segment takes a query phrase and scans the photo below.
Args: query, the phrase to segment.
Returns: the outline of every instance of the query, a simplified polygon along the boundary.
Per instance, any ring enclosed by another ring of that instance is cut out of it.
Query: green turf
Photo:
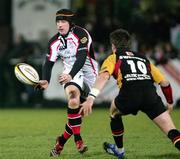
[[[51,109],[47,110],[41,109],[29,109],[31,110],[23,109],[0,109],[0,159],[49,159],[49,150],[53,147],[55,140],[56,136],[63,131],[64,125],[65,120],[66,122],[66,109]],[[125,128],[125,137],[124,135],[126,154],[126,159],[180,159],[180,154],[166,137],[144,114],[140,113],[136,117],[129,115],[124,118]],[[84,155],[79,154],[76,149],[72,138],[65,146],[61,156],[58,158],[67,159],[115,159],[116,157],[111,156],[105,153],[102,148],[102,144],[104,141],[113,142],[109,128],[109,124],[108,109],[94,109],[93,113],[88,117],[84,119],[82,130],[82,135],[87,144],[90,150]],[[180,110],[174,110],[172,116],[179,130],[180,128]]]

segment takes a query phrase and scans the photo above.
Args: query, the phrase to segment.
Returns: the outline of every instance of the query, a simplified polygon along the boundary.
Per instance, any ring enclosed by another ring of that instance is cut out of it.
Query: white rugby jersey
[[[98,64],[96,60],[95,61],[94,51],[92,45],[92,40],[89,34],[85,29],[78,26],[74,26],[70,31],[66,37],[63,37],[58,33],[52,37],[49,43],[47,58],[49,61],[54,62],[60,57],[64,65],[64,73],[70,73],[73,67],[77,67],[78,69],[78,64],[74,65],[75,62],[77,58],[77,56],[81,56],[82,53],[86,52],[86,57],[84,65],[78,71],[78,75],[79,73],[84,76],[84,78],[89,80],[93,79],[93,82],[98,72]]]

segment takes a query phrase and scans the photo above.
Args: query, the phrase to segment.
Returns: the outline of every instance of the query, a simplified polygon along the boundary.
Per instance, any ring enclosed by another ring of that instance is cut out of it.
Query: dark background
[[[88,29],[92,36],[95,44],[95,49],[100,64],[106,55],[103,53],[109,51],[109,33],[116,28],[126,28],[131,34],[135,35],[136,40],[138,43],[136,50],[145,54],[151,49],[151,58],[154,59],[157,65],[167,63],[169,59],[179,59],[180,50],[171,44],[170,37],[170,30],[177,25],[180,24],[180,0],[103,0],[71,0],[71,9],[75,11],[79,17],[76,21],[76,23]],[[32,42],[25,41],[21,36],[21,44],[16,47],[12,39],[14,39],[13,35],[12,18],[13,20],[12,9],[12,0],[1,0],[0,3],[0,107],[15,107],[21,105],[31,107],[44,105],[43,102],[45,101],[47,105],[57,105],[58,101],[46,101],[43,97],[42,92],[35,92],[31,87],[19,85],[17,79],[15,79],[13,72],[13,68],[10,62],[10,58],[19,58],[24,62],[32,63],[33,65],[34,50],[38,48],[40,52],[46,50],[46,48],[37,42]],[[164,49],[160,59],[156,57],[155,51],[156,45],[163,44],[163,50],[166,43],[172,46],[171,54],[167,53]],[[34,63],[34,65],[38,65],[39,72],[41,72],[41,66],[42,62],[38,63],[40,64]]]

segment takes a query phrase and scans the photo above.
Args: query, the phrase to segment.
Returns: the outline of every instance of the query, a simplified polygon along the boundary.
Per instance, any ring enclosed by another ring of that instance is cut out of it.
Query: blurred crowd
[[[41,69],[46,51],[47,48],[43,48],[38,42],[32,42],[26,41],[22,35],[18,35],[14,43],[12,48],[7,51],[4,55],[4,57],[0,59],[1,76],[0,83],[1,91],[0,98],[1,104],[9,104],[13,105],[20,104],[30,104],[30,105],[39,103],[42,98],[42,92],[35,92],[31,86],[27,86],[20,83],[16,78],[14,74],[14,67],[16,63],[23,62],[28,63],[35,67],[38,71],[41,76]],[[152,46],[145,44],[139,44],[139,43],[134,34],[131,47],[133,51],[138,51],[143,54],[144,54],[149,58],[157,65],[162,64],[166,64],[169,60],[174,59],[180,59],[180,50],[174,46],[172,44],[170,41],[164,42],[159,42],[152,47]],[[104,59],[110,53],[110,46],[100,41],[95,41],[94,46],[96,57],[101,65]]]
[[[37,98],[41,97],[37,93],[36,95],[34,90],[31,86],[25,85],[19,82],[16,78],[14,72],[14,67],[17,63],[21,63],[22,62],[27,63],[35,67],[40,74],[41,72],[42,58],[42,54],[43,50],[39,43],[37,42],[32,42],[28,41],[21,35],[17,35],[15,38],[14,42],[10,48],[7,48],[0,59],[1,76],[0,81],[0,90],[1,88],[0,95],[0,101],[1,107],[8,105],[13,106],[17,106],[23,104],[28,104],[37,103]]]
[[[122,1],[126,2],[128,7],[121,5],[116,1],[114,9],[116,11],[111,14],[106,14],[107,9],[108,5],[104,10],[97,8],[100,4],[96,6],[96,11],[94,11],[94,7],[89,6],[84,5],[84,6],[77,9],[78,17],[77,24],[78,24],[84,27],[89,31],[92,36],[94,42],[94,46],[96,57],[100,64],[101,64],[104,59],[110,52],[109,37],[109,33],[113,30],[121,27],[126,29],[133,35],[131,41],[131,49],[134,51],[138,51],[153,60],[156,65],[165,64],[172,59],[176,59],[180,60],[180,18],[178,13],[180,12],[180,7],[176,9],[176,13],[170,14],[161,9],[153,11],[147,7],[142,13],[142,9],[137,11],[137,7],[128,4],[129,0],[126,1],[122,0]],[[14,38],[14,42],[9,46],[1,43],[0,50],[0,70],[1,74],[0,79],[0,103],[1,107],[9,105],[26,104],[31,105],[40,103],[43,98],[42,92],[35,92],[32,87],[21,84],[14,76],[14,65],[20,62],[25,62],[30,64],[36,68],[41,76],[41,69],[43,62],[43,60],[47,50],[48,39],[44,39],[42,44],[42,41],[27,41],[23,35],[17,35]],[[135,6],[137,1],[133,1]]]

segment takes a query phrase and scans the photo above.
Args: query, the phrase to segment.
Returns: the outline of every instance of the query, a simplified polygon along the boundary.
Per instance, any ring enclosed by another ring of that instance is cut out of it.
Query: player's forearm
[[[109,80],[110,76],[108,72],[104,72],[99,75],[98,76],[92,89],[89,95],[95,98],[99,95],[100,92],[104,87],[108,80]]]
[[[110,77],[109,73],[105,72],[103,73],[102,73],[99,75],[98,76],[94,85],[94,87],[100,90],[101,91],[102,90],[109,79]]]
[[[173,99],[172,90],[171,86],[169,82],[165,80],[165,81],[160,82],[161,89],[166,99],[167,103],[172,104],[173,104]]]
[[[54,64],[54,62],[48,61],[46,58],[45,64],[43,66],[42,74],[42,78],[43,80],[47,80],[49,82],[50,81],[52,68]]]

